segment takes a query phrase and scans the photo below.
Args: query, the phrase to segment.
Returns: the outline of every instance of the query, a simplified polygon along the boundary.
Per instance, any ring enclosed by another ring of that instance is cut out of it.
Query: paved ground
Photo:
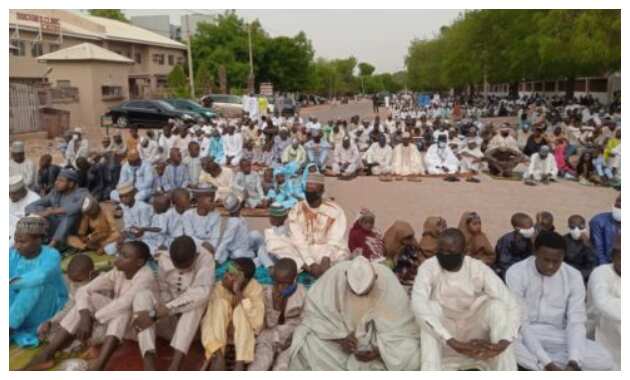
[[[379,182],[376,178],[361,177],[349,182],[330,178],[327,187],[327,195],[335,198],[345,210],[350,224],[361,207],[369,207],[377,214],[377,227],[384,231],[394,220],[405,220],[411,223],[420,235],[424,219],[429,216],[439,215],[445,217],[450,226],[457,226],[461,214],[468,210],[476,210],[482,217],[485,230],[491,241],[496,241],[501,234],[511,229],[509,219],[514,212],[523,211],[534,215],[537,211],[547,210],[554,214],[558,230],[563,233],[566,231],[566,220],[573,213],[581,214],[588,219],[599,212],[608,211],[618,193],[610,188],[585,187],[574,182],[564,181],[547,186],[529,187],[517,181],[496,180],[482,175],[482,184],[464,183],[447,183],[437,178],[426,178],[422,183],[402,182]],[[340,117],[347,119],[356,114],[369,118],[373,117],[371,101],[334,106],[326,105],[307,108],[302,111],[303,116],[316,115],[322,122]],[[41,136],[30,136],[27,140],[27,153],[35,162],[44,151],[56,151],[53,140],[47,140]],[[251,226],[258,229],[266,228],[269,224],[265,218],[251,218],[250,222]],[[101,142],[91,138],[90,145],[94,147]],[[55,162],[61,159],[55,153]],[[380,112],[384,117],[387,112]]]

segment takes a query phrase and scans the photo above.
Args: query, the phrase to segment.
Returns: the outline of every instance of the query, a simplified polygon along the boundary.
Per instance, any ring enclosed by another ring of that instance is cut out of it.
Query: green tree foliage
[[[112,19],[119,21],[128,23],[129,21],[125,16],[120,9],[90,9],[89,14],[93,16],[102,17]]]
[[[168,76],[167,79],[167,92],[170,97],[186,98],[190,97],[190,90],[187,78],[184,70],[181,65],[176,65]]]
[[[411,41],[405,61],[409,88],[416,90],[443,90],[449,88],[463,88],[469,85],[483,83],[485,77],[490,83],[511,83],[515,89],[518,82],[524,79],[569,79],[569,84],[577,76],[601,75],[620,68],[621,25],[620,12],[616,10],[510,10],[481,10],[465,12],[449,26],[441,28],[440,32],[432,38]],[[573,91],[568,84],[567,95]]]
[[[375,71],[375,67],[372,65],[368,63],[363,62],[358,64],[359,71],[359,75],[363,77],[370,76]]]
[[[194,78],[195,88],[196,93],[203,94],[201,95],[208,93],[214,86],[211,74],[207,65],[208,64],[203,64],[197,68],[196,73]]]

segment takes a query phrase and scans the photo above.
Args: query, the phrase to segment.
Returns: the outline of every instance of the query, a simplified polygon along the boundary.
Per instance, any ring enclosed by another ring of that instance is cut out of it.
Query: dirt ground
[[[373,210],[377,216],[376,227],[383,231],[395,220],[406,220],[417,230],[417,236],[421,235],[423,222],[429,216],[443,216],[450,226],[457,226],[464,211],[476,211],[481,215],[484,229],[491,241],[495,242],[502,234],[511,230],[510,218],[513,213],[521,211],[533,216],[540,211],[550,211],[554,216],[557,230],[564,234],[567,229],[567,218],[573,214],[581,214],[588,220],[597,213],[610,210],[618,193],[611,188],[589,187],[565,180],[546,186],[529,187],[519,181],[497,180],[482,175],[482,183],[476,184],[463,182],[449,183],[437,178],[424,178],[422,183],[406,182],[380,182],[377,178],[360,177],[350,181],[338,181],[332,178],[327,179],[326,196],[335,198],[345,210],[349,227],[362,206]],[[339,117],[348,118],[356,114],[369,118],[373,116],[371,103],[367,101],[345,105],[311,107],[302,111],[302,116],[315,115],[323,122]],[[45,152],[53,154],[54,162],[61,162],[61,155],[57,152],[55,140],[46,140],[44,134],[32,134],[18,137],[26,142],[27,156],[37,164],[38,157]],[[251,228],[262,229],[268,226],[266,218],[249,218]],[[91,148],[100,145],[100,135],[88,135]],[[381,117],[387,113],[382,109]]]

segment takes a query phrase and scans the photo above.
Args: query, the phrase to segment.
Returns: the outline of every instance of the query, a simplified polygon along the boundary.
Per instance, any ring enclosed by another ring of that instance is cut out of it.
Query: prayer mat
[[[96,272],[103,272],[108,270],[112,268],[114,257],[106,255],[98,256],[95,251],[83,252],[93,260],[95,267]],[[66,272],[69,263],[73,256],[74,255],[69,255],[64,257],[61,263],[62,272]]]
[[[254,209],[250,208],[242,208],[240,212],[240,216],[245,217],[269,217],[269,209],[267,208],[258,208]],[[218,212],[223,216],[228,216],[229,214],[225,209],[224,207],[220,206],[216,208],[217,213]]]

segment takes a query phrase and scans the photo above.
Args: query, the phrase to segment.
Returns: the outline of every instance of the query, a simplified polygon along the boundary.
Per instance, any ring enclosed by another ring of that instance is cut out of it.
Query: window
[[[50,43],[49,46],[49,53],[55,52],[55,51],[59,50],[60,46],[58,44]]]
[[[174,56],[172,55],[168,55],[168,64],[172,66],[174,65]]]
[[[11,40],[11,45],[12,45],[17,49],[12,50],[13,55],[18,56],[25,56],[25,42],[20,40]]]
[[[57,80],[57,87],[71,87],[71,83],[70,80]]]
[[[136,63],[141,64],[142,62],[142,54],[140,53],[135,53],[135,61]]]
[[[31,56],[34,57],[38,57],[42,55],[43,55],[43,48],[41,43],[37,42],[32,42],[31,45]]]
[[[123,88],[120,86],[103,86],[101,87],[102,91],[102,97],[105,98],[116,98],[123,97]]]
[[[575,89],[574,87],[575,92],[584,92],[586,88],[586,84],[584,79],[580,79],[575,81]]]
[[[153,62],[159,64],[159,65],[163,65],[164,63],[164,54],[154,54],[153,57]]]

